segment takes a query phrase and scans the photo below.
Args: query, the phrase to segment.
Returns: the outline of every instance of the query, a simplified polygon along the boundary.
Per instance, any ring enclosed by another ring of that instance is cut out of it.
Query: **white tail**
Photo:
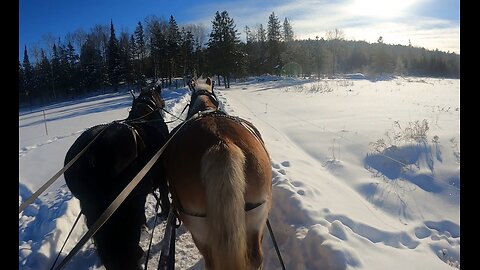
[[[211,248],[212,269],[247,269],[247,250],[246,235],[245,214],[244,207],[245,203],[244,196],[246,185],[244,168],[245,164],[245,156],[241,149],[233,143],[226,142],[222,142],[210,148],[203,156],[201,163],[201,170],[202,180],[206,188],[207,204],[207,210],[206,215],[208,230],[207,238]]]

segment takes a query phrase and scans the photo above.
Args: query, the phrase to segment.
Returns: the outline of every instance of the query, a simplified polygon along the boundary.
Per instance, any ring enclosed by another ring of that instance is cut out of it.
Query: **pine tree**
[[[294,40],[294,35],[292,27],[290,24],[290,23],[287,18],[285,18],[283,24],[283,40],[286,42],[290,42]]]
[[[254,60],[255,53],[256,41],[254,33],[252,32],[248,26],[245,26],[246,42],[245,48],[246,54],[246,60],[248,68],[252,73],[252,67],[253,67],[259,63],[255,63],[255,58]]]
[[[180,42],[180,34],[178,26],[173,16],[171,15],[168,25],[167,36],[167,55],[168,63],[167,70],[170,86],[172,83],[172,79],[176,74],[178,66],[178,58],[180,50],[179,46]]]
[[[121,68],[120,70],[120,58],[118,41],[115,35],[115,29],[114,31],[113,21],[111,21],[110,37],[107,48],[107,71],[109,82],[117,91],[120,77]]]
[[[146,52],[144,32],[143,27],[140,21],[139,21],[136,28],[134,33],[135,37],[135,52],[136,60],[134,64],[135,75],[135,79],[139,88],[143,87],[146,83],[145,76],[144,72]]]
[[[193,34],[189,31],[184,28],[182,28],[181,33],[180,56],[181,54],[180,58],[182,61],[183,70],[182,68],[182,74],[185,78],[186,75],[192,75],[194,72],[194,62],[193,64],[194,56],[194,44],[195,42]]]
[[[19,69],[18,78],[19,80],[18,84],[19,96],[19,104],[26,102],[26,96],[24,84],[24,70],[19,60],[18,62]]]
[[[81,49],[80,60],[81,76],[80,74],[81,82],[81,86],[85,89],[83,90],[91,91],[98,87],[102,85],[102,69],[103,63],[101,54],[100,50],[96,48],[91,36],[88,36],[86,40]]]
[[[280,59],[281,51],[280,42],[282,37],[281,32],[281,25],[278,16],[277,18],[273,11],[269,18],[267,27],[268,49],[268,62],[270,66],[270,70],[275,74],[279,75],[282,67],[281,58]]]
[[[42,48],[41,52],[40,59],[35,68],[35,79],[37,87],[37,91],[35,93],[35,97],[40,100],[44,102],[48,102],[55,98],[55,94],[52,90],[51,84],[52,80],[51,73],[51,66],[50,62],[47,57],[45,52]]]
[[[133,35],[130,42],[129,35],[125,32],[121,32],[119,42],[119,50],[120,70],[121,68],[120,76],[120,80],[124,81],[128,84],[134,83],[133,64],[133,51],[132,47],[134,44]]]
[[[28,54],[26,45],[24,50],[23,67],[24,83],[23,85],[25,93],[27,99],[35,92],[34,71],[32,66],[30,63]]]
[[[261,23],[258,28],[257,34],[258,44],[259,42],[258,51],[258,58],[257,62],[259,63],[258,67],[259,69],[259,73],[257,74],[263,74],[267,72],[270,72],[270,69],[267,69],[268,62],[267,55],[267,34],[265,29]]]
[[[263,24],[260,24],[258,29],[257,38],[259,42],[263,42],[263,43],[267,42],[267,33],[264,27],[263,28]]]
[[[64,58],[64,62],[66,66],[66,75],[65,82],[66,93],[68,96],[72,95],[72,96],[76,95],[76,92],[79,88],[78,80],[79,82],[79,55],[75,53],[75,49],[71,42],[69,42],[65,50]]]
[[[52,49],[51,70],[51,82],[53,95],[56,100],[56,93],[59,89],[59,87],[60,81],[63,76],[61,68],[60,58],[60,54],[58,49],[57,48],[56,43],[54,43]]]
[[[209,63],[211,63],[211,72],[224,76],[224,83],[226,88],[230,88],[230,75],[238,68],[238,64],[242,55],[238,53],[237,47],[240,42],[237,33],[236,26],[232,18],[230,18],[227,11],[223,11],[221,14],[217,11],[214,19],[212,22],[212,31],[208,42],[209,58]]]
[[[155,80],[165,75],[165,66],[167,55],[166,35],[162,32],[162,28],[159,21],[154,21],[150,28],[150,34],[151,40],[150,45],[151,57],[153,62],[154,74]]]

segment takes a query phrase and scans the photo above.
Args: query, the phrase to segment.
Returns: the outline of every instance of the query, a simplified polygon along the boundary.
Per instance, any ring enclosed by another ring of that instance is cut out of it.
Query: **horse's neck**
[[[202,95],[203,96],[198,96],[193,103],[190,104],[190,107],[188,112],[187,117],[188,118],[192,117],[194,114],[199,112],[204,111],[211,109],[218,109],[210,100],[208,96]]]
[[[159,132],[164,138],[168,138],[168,128],[165,123],[163,118],[159,112],[154,112],[152,115],[143,119],[137,123],[132,123],[145,141],[147,145],[155,145],[161,143],[162,139],[161,141],[158,137]]]

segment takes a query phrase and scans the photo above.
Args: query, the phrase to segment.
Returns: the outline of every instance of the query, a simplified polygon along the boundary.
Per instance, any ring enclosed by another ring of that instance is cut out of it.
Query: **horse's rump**
[[[271,202],[271,167],[269,157],[260,138],[233,117],[206,115],[186,124],[175,136],[167,148],[166,157],[167,176],[172,194],[186,225],[192,233],[195,243],[205,257],[207,266],[216,269],[245,269],[249,259],[257,264],[258,251],[250,251],[248,246],[258,246],[258,243],[252,243],[250,239],[261,242],[260,236],[269,211],[258,212],[259,218],[252,218],[251,224],[257,224],[256,219],[262,220],[262,224],[247,228],[247,219],[245,209],[264,204],[270,210]],[[205,224],[196,222],[187,216],[205,216]]]

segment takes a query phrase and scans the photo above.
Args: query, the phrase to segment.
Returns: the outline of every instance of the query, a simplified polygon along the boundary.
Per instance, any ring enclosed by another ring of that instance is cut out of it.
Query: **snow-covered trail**
[[[456,81],[432,80],[433,88],[421,81],[399,79],[393,82],[330,81],[319,84],[312,81],[286,80],[257,80],[234,83],[230,89],[216,88],[221,107],[229,114],[241,117],[253,123],[262,134],[272,161],[273,185],[273,206],[269,217],[287,269],[386,269],[451,269],[459,266],[460,249],[459,214],[459,131],[455,130],[459,117],[459,103],[454,94],[446,94],[452,89],[457,92]],[[19,269],[49,269],[79,211],[78,201],[72,197],[67,187],[61,184],[39,199],[19,216]],[[425,118],[429,121],[431,133],[438,135],[436,141],[414,151],[399,144],[405,163],[409,156],[415,154],[415,163],[400,169],[407,171],[401,178],[389,180],[392,169],[375,167],[378,160],[386,164],[382,156],[369,156],[372,152],[371,142],[383,137],[395,120],[404,125],[408,121]],[[38,164],[45,153],[40,152],[55,147],[56,159],[62,160],[66,151],[84,128],[96,124],[121,118],[130,104],[120,97],[114,97],[123,102],[123,106],[108,111],[94,110],[96,120],[91,113],[79,113],[76,119],[81,119],[82,127],[77,125],[47,139],[35,138],[33,132],[24,135],[27,143],[20,144],[19,159],[28,164]],[[203,269],[203,261],[188,232],[183,225],[177,231],[175,260],[177,269]],[[90,240],[64,269],[102,269]],[[167,110],[178,117],[189,101],[190,96],[186,87],[175,90],[163,90]],[[164,234],[165,220],[157,220],[148,268],[156,270]],[[264,269],[282,269],[267,230],[264,236]],[[141,246],[147,251],[154,220],[155,199],[149,195],[146,206],[147,225],[142,235]],[[69,251],[87,230],[82,219],[63,252]],[[21,175],[19,201],[30,195],[35,185],[24,185],[22,179],[34,176],[32,170]],[[33,129],[35,119],[23,116],[25,128]],[[53,128],[67,124],[68,117],[59,117],[58,121],[52,122]],[[49,177],[60,168],[51,167],[42,173]],[[165,113],[165,121],[175,120],[173,116]],[[170,131],[181,122],[177,121],[169,124]],[[375,102],[372,97],[386,97],[382,102]],[[87,103],[82,106],[87,110],[96,107]]]

